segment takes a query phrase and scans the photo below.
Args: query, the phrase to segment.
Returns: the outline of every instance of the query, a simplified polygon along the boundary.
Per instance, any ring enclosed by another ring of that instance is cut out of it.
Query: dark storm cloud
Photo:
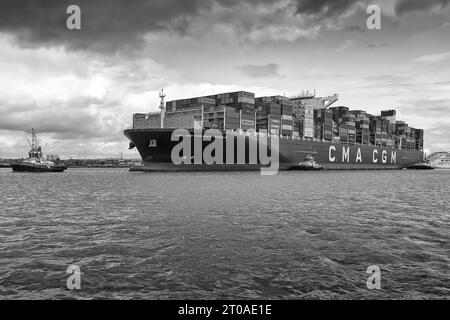
[[[304,14],[309,15],[316,16],[320,18],[326,18],[335,17],[345,12],[349,9],[354,5],[361,1],[355,0],[296,0],[297,10],[296,14]]]
[[[151,32],[166,31],[173,32],[180,35],[184,35],[192,19],[200,15],[209,13],[214,5],[231,8],[240,4],[242,0],[100,0],[0,0],[0,32],[6,32],[15,35],[22,46],[45,46],[64,45],[71,48],[84,49],[107,52],[114,52],[121,48],[133,49],[133,45],[137,48],[143,44],[143,36]],[[81,9],[81,30],[71,30],[66,29],[67,12],[67,6],[77,4]],[[248,6],[272,4],[272,0],[245,0]]]
[[[264,78],[277,77],[281,77],[281,76],[279,72],[279,65],[274,63],[269,63],[271,64],[261,65],[242,65],[237,67],[240,71],[249,77],[254,78]]]
[[[423,11],[438,7],[444,7],[450,4],[450,0],[399,0],[397,3],[395,8],[396,10],[397,15],[403,15],[403,14],[415,11]]]
[[[123,0],[34,0],[0,0],[0,32],[7,32],[17,36],[20,44],[25,45],[49,45],[62,44],[79,49],[115,50],[127,44],[141,45],[141,37],[148,32],[166,30],[183,33],[191,16],[198,14],[203,10],[208,10],[209,6],[208,1],[200,0],[135,0],[131,1]],[[82,30],[69,31],[66,27],[66,20],[68,16],[66,9],[70,4],[75,4],[81,7],[81,18]]]
[[[351,32],[357,32],[361,33],[365,32],[365,29],[364,29],[359,26],[344,26],[342,29],[342,31]]]
[[[144,44],[143,36],[151,32],[166,31],[185,36],[194,19],[201,19],[215,14],[214,7],[231,8],[232,19],[228,16],[219,14],[211,20],[217,23],[250,26],[261,29],[268,25],[281,24],[290,15],[307,16],[314,24],[319,20],[336,18],[345,13],[359,3],[370,4],[368,0],[292,0],[288,2],[277,0],[119,0],[0,0],[0,31],[15,35],[21,46],[48,46],[63,45],[70,48],[99,51],[109,53],[124,48],[128,51],[139,48]],[[399,15],[410,11],[425,10],[435,7],[443,7],[449,4],[450,0],[398,0],[396,10]],[[73,3],[81,7],[82,30],[72,31],[66,29],[67,7]],[[272,8],[277,2],[280,6],[272,16],[257,17],[258,13],[257,7]],[[242,4],[252,12],[253,16],[234,14],[234,9],[242,10]],[[353,26],[348,26],[343,30],[359,32],[363,29]],[[207,28],[203,32],[209,32]],[[189,35],[195,37],[199,35]]]
[[[194,19],[205,17],[214,13],[214,8],[219,7],[235,9],[244,4],[253,14],[258,15],[257,7],[269,8],[278,2],[270,0],[116,0],[0,0],[0,31],[15,35],[20,45],[25,46],[48,46],[63,45],[70,48],[106,52],[114,52],[125,47],[128,50],[138,49],[144,44],[143,36],[149,33],[161,31],[166,31],[185,36],[189,27]],[[288,3],[278,0],[283,9],[278,8],[279,12],[274,12],[274,18],[283,15],[290,15],[294,13],[307,15],[314,20],[326,17],[334,17],[344,12],[358,1],[354,0],[292,0]],[[81,30],[66,30],[66,20],[68,16],[66,12],[67,6],[77,4],[81,9]],[[244,15],[235,14],[235,18],[242,17],[239,23],[252,25],[260,20],[254,17],[250,20],[246,20]],[[219,14],[213,21],[216,23],[233,24],[237,21],[226,21],[227,17]],[[266,16],[258,27],[265,28]],[[282,22],[270,21],[275,24]]]

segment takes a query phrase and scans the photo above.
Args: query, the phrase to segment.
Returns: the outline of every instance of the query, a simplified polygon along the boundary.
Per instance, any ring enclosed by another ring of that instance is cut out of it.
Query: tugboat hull
[[[434,170],[434,168],[430,165],[426,163],[419,163],[408,167],[405,169],[416,170]]]
[[[16,172],[62,172],[68,168],[65,166],[57,166],[51,167],[39,166],[31,164],[20,163],[16,163],[11,165],[13,171]]]
[[[295,167],[292,167],[291,170],[304,171],[319,171],[323,169],[323,166],[317,166],[313,167],[309,166],[299,166]]]

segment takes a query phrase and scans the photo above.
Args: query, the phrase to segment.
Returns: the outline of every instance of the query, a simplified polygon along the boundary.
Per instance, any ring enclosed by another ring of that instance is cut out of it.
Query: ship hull
[[[11,167],[14,172],[62,172],[68,168],[64,166],[62,166],[46,167],[33,165],[34,164],[19,163],[15,163],[17,164],[12,164]]]
[[[278,151],[279,170],[289,170],[297,168],[299,163],[304,161],[307,155],[312,155],[317,163],[323,166],[323,170],[395,170],[405,168],[422,160],[422,152],[415,150],[402,150],[390,148],[361,145],[350,145],[326,142],[306,141],[295,139],[281,138],[277,150],[269,146],[270,153]],[[225,160],[225,154],[222,163],[206,164],[205,161],[175,164],[172,158],[172,150],[182,139],[172,141],[172,134],[175,129],[130,129],[123,132],[139,152],[144,163],[142,167],[133,168],[132,171],[253,171],[269,166],[261,163],[259,157],[256,163],[250,162],[249,150],[250,140],[259,138],[251,135],[245,137],[245,162],[234,161],[232,164]],[[202,153],[211,142],[200,140]],[[266,144],[260,142],[258,149],[267,147],[270,143],[270,139]],[[194,137],[192,140],[192,150],[196,150]],[[193,130],[189,130],[192,135],[197,134]],[[235,145],[234,153],[238,153]],[[224,151],[226,142],[224,138]],[[233,160],[237,160],[235,154]],[[204,132],[199,130],[200,134]],[[225,132],[222,133],[225,138]]]

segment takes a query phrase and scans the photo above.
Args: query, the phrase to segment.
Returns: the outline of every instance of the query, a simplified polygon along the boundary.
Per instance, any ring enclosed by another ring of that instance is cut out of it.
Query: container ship
[[[306,159],[312,159],[325,170],[341,169],[352,170],[402,169],[419,162],[423,159],[423,130],[411,127],[406,122],[396,120],[396,110],[381,111],[381,115],[373,115],[361,110],[352,110],[344,106],[334,106],[340,97],[336,94],[325,97],[317,97],[315,93],[305,92],[295,97],[275,96],[255,98],[254,93],[244,91],[224,93],[213,95],[165,102],[165,93],[161,90],[160,112],[133,114],[133,127],[124,131],[125,136],[130,140],[130,148],[136,147],[145,165],[131,170],[138,171],[241,171],[258,170],[271,167],[275,163],[278,170],[287,170],[296,169]]]

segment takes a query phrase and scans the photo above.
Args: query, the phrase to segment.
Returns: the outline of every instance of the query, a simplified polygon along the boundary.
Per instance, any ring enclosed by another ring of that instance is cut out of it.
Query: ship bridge
[[[304,105],[308,105],[313,107],[314,110],[326,109],[330,107],[332,105],[339,100],[339,96],[338,94],[334,94],[330,96],[322,97],[317,97],[315,91],[312,93],[308,91],[304,92],[303,92],[299,95],[291,97],[290,100],[295,102],[297,101]]]

